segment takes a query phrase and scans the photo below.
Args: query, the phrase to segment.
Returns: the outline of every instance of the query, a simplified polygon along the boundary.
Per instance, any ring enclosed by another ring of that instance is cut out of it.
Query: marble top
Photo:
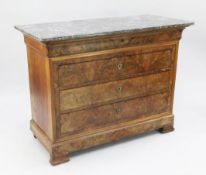
[[[78,20],[65,22],[45,23],[40,24],[22,25],[18,25],[14,27],[23,33],[23,34],[28,35],[42,42],[54,41],[61,40],[81,38],[85,37],[94,36],[100,36],[110,34],[115,34],[129,32],[137,32],[148,31],[156,29],[168,28],[177,27],[186,27],[193,24],[193,22],[182,20],[176,19],[157,16],[151,15],[140,15],[142,16],[122,17],[104,18],[96,19]]]

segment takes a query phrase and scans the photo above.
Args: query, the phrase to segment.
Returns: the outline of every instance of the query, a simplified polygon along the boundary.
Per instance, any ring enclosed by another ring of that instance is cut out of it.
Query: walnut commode
[[[183,29],[193,23],[181,20],[145,15],[145,16],[83,20],[67,22],[16,26],[17,29],[23,32],[25,41],[27,47],[32,114],[31,129],[35,137],[43,144],[50,154],[50,160],[51,164],[58,164],[69,160],[68,154],[72,152],[115,141],[124,138],[152,131],[157,130],[163,133],[173,131],[173,101],[179,40],[180,40]]]

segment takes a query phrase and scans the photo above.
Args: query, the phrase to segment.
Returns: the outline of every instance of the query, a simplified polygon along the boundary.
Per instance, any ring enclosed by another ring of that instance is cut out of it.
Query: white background
[[[194,1],[184,0],[100,0],[34,0],[0,0],[0,174],[27,174],[47,174],[51,175],[58,174],[64,175],[68,174],[79,175],[95,175],[116,174],[120,175],[131,174],[135,174],[147,175],[156,174],[161,175],[165,174],[170,175],[205,175],[206,173],[206,60],[206,5],[204,0],[196,0]],[[131,139],[115,144],[111,144],[79,153],[71,156],[70,162],[53,167],[49,163],[49,155],[38,141],[34,139],[29,129],[29,122],[31,115],[29,95],[28,76],[26,52],[22,34],[13,28],[14,25],[36,23],[73,20],[78,19],[121,16],[140,15],[143,14],[151,14],[190,20],[195,21],[195,25],[185,30],[180,45],[174,108],[175,118],[175,125],[176,131],[168,134],[160,134],[156,132]]]

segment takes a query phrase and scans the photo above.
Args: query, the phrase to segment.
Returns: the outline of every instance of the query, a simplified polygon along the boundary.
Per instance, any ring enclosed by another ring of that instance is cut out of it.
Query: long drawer
[[[161,73],[148,75],[139,77],[131,78],[123,80],[116,81],[88,86],[72,89],[64,90],[60,91],[60,112],[68,112],[72,110],[78,110],[96,105],[100,105],[105,104],[109,102],[115,102],[125,99],[123,100],[133,97],[137,97],[149,95],[168,90],[169,86],[170,76],[170,71],[166,71]]]
[[[59,81],[58,79],[60,89],[66,89],[76,87],[103,82],[116,80],[123,79],[141,74],[141,75],[146,74],[163,71],[170,68],[172,59],[172,55],[171,49],[167,48],[162,50],[155,51],[151,51],[148,53],[143,53],[135,51],[128,51],[120,54],[118,53],[110,55],[106,54],[99,55],[93,56],[98,59],[91,61],[82,62],[78,63],[64,64],[60,66],[58,71],[59,77]]]
[[[69,113],[61,115],[60,125],[61,131],[61,135],[78,134],[82,132],[95,131],[95,130],[109,126],[115,125],[126,122],[146,117],[148,116],[165,112],[168,110],[168,92],[163,92],[165,93],[161,93],[149,96],[128,100],[121,102],[106,105],[88,109]]]

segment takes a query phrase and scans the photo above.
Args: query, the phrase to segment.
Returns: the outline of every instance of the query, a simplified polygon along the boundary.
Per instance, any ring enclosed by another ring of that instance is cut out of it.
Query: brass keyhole
[[[124,64],[121,63],[117,64],[118,71],[119,70],[121,70],[123,66],[123,65]]]
[[[117,108],[116,111],[117,113],[121,112],[121,108]]]
[[[118,86],[117,89],[118,92],[122,92],[123,87],[122,86]]]

